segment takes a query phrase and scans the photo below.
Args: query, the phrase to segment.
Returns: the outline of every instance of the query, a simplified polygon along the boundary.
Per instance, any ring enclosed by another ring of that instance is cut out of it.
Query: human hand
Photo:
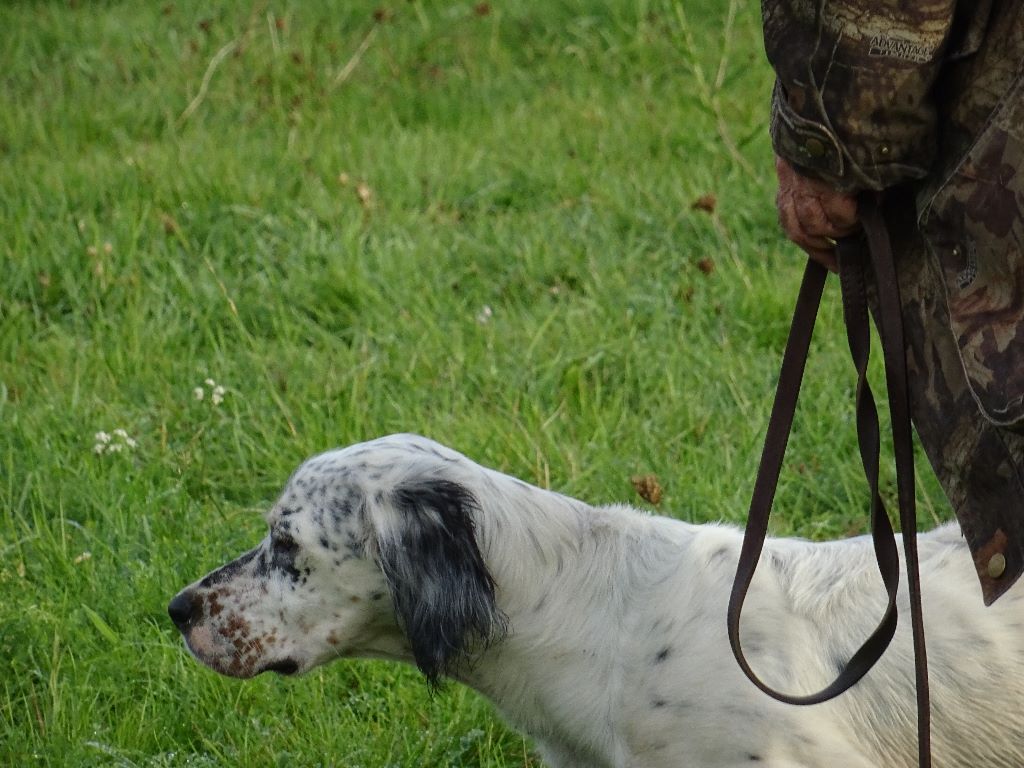
[[[837,271],[835,240],[853,234],[859,227],[856,197],[832,188],[825,182],[802,175],[797,171],[782,157],[776,156],[776,168],[779,184],[776,201],[780,224],[787,237],[799,246],[815,260],[833,271]]]

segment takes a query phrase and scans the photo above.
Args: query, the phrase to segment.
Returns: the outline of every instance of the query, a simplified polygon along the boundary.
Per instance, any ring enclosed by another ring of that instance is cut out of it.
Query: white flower
[[[99,455],[124,452],[126,449],[133,450],[138,447],[136,440],[129,436],[126,430],[122,428],[118,428],[113,430],[112,434],[104,431],[96,432],[94,436],[95,442],[92,450],[94,454]]]
[[[488,305],[484,305],[476,317],[477,322],[481,324],[485,324],[489,322],[493,315],[493,309]]]
[[[196,401],[203,401],[206,396],[206,389],[209,388],[210,400],[211,404],[215,407],[220,405],[224,400],[227,390],[225,386],[219,384],[211,378],[206,378],[203,383],[206,386],[198,386],[193,389],[193,395]]]

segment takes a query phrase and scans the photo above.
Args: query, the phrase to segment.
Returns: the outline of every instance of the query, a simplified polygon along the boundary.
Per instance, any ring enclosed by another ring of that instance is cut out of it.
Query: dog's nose
[[[168,614],[172,620],[179,629],[183,629],[189,622],[192,617],[194,606],[193,596],[187,591],[183,591],[174,597],[168,605]]]

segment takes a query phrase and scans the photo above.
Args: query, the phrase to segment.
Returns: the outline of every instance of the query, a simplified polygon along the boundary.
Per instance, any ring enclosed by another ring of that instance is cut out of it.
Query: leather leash
[[[756,676],[743,654],[740,641],[740,615],[767,533],[768,521],[791,428],[827,270],[809,259],[801,284],[749,510],[747,524],[728,609],[728,633],[734,656],[747,677],[767,695],[788,704],[807,705],[828,701],[854,686],[882,656],[896,631],[899,556],[893,529],[879,493],[880,429],[875,402],[867,380],[870,339],[867,294],[869,268],[876,277],[878,306],[877,321],[883,349],[895,458],[899,512],[907,570],[915,660],[918,719],[919,767],[930,768],[930,711],[917,549],[913,451],[901,306],[891,245],[885,222],[873,198],[866,195],[859,199],[858,211],[866,239],[848,238],[837,245],[843,309],[849,347],[857,373],[856,416],[859,449],[870,492],[871,533],[878,566],[889,600],[878,626],[827,687],[810,695],[791,695],[774,690]]]

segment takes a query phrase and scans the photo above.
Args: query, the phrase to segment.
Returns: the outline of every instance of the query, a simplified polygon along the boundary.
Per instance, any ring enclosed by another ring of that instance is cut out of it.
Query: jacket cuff
[[[803,116],[791,106],[781,83],[777,79],[772,98],[770,132],[775,153],[806,175],[819,179],[844,192],[853,193],[865,190],[880,190],[926,176],[928,171],[926,165],[913,162],[900,161],[900,156],[907,153],[883,140],[844,141],[830,127],[825,115]],[[808,111],[818,112],[810,101]],[[908,149],[911,154],[920,151],[920,147]]]
[[[770,132],[775,153],[810,175],[836,185],[843,181],[846,170],[843,155],[836,137],[823,123],[812,121],[801,116],[787,104],[782,86],[776,81],[772,97]]]

